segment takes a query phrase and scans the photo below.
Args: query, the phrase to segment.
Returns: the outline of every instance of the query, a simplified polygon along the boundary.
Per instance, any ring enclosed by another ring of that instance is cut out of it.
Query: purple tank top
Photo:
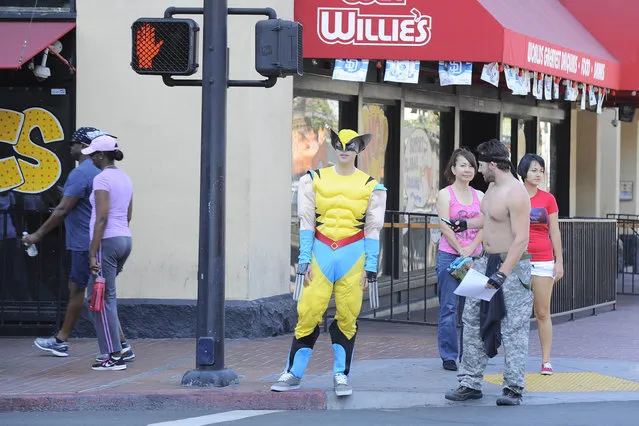
[[[450,193],[449,214],[449,219],[452,221],[463,219],[467,220],[476,217],[480,215],[480,201],[475,189],[470,186],[473,196],[473,201],[471,205],[464,205],[459,202],[451,186],[446,187]],[[475,229],[469,229],[465,231],[455,234],[458,241],[463,248],[471,244],[479,231]],[[442,236],[439,243],[439,250],[453,254],[458,254],[456,250],[450,246],[446,238]],[[479,244],[472,255],[478,255],[482,250],[482,245]]]

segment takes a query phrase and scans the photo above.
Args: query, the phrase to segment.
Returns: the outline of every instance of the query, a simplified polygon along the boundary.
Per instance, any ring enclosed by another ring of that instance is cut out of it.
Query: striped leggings
[[[90,311],[94,326],[96,330],[100,352],[104,355],[121,351],[121,345],[119,331],[119,322],[117,309],[116,288],[116,277],[121,271],[132,249],[132,241],[131,237],[122,237],[103,238],[97,261],[101,264],[102,275],[105,279],[104,304],[101,312]],[[87,288],[87,301],[90,301],[93,290],[93,286],[95,279],[93,275]]]

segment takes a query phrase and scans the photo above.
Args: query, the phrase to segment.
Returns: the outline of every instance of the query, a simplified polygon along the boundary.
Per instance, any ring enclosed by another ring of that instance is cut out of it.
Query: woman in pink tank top
[[[450,264],[459,257],[469,257],[479,255],[482,251],[482,231],[474,229],[455,234],[450,227],[441,222],[440,227],[442,235],[439,244],[436,269],[438,280],[438,293],[440,308],[438,326],[438,346],[444,369],[452,371],[457,371],[457,359],[461,357],[461,352],[458,348],[458,340],[456,324],[458,297],[453,293],[459,283],[447,270]],[[453,221],[460,219],[467,220],[480,215],[480,203],[484,193],[468,186],[477,172],[477,163],[473,153],[461,147],[453,152],[444,174],[450,185],[439,191],[437,203],[438,216]]]

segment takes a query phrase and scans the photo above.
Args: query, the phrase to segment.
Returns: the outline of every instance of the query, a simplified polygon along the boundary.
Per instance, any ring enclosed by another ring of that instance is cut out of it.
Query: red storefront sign
[[[621,75],[618,89],[631,91],[639,89],[639,55],[637,55],[637,49],[639,45],[639,32],[632,30],[636,26],[639,19],[639,0],[614,0],[604,4],[599,0],[560,0],[563,5],[583,24],[585,28],[595,36],[610,52],[620,63]]]
[[[563,47],[507,30],[510,34],[504,40],[503,62],[527,69],[544,73],[601,87],[615,88],[619,85],[620,64],[614,60],[604,59]]]
[[[425,0],[295,0],[295,19],[304,25],[304,54],[306,58],[363,59],[445,61],[500,62],[530,70],[604,87],[616,87],[619,81],[619,64],[581,25],[557,0],[537,0],[533,2],[505,2],[501,0]]]

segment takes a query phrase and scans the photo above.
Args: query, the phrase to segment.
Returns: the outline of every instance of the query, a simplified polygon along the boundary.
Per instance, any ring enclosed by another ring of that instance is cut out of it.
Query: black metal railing
[[[564,264],[564,277],[554,286],[551,304],[551,315],[557,316],[570,314],[572,318],[576,312],[591,310],[595,313],[596,308],[616,304],[616,290],[617,248],[616,225],[615,220],[597,219],[572,219],[559,219],[559,224],[562,240]]]
[[[15,210],[0,210],[0,335],[26,335],[35,334],[58,327],[62,319],[68,294],[66,282],[67,270],[65,251],[64,228],[60,227],[53,231],[37,244],[38,254],[33,257],[28,256],[21,242],[22,231],[33,232],[48,217],[49,211]]]
[[[617,293],[627,295],[639,295],[639,215],[627,214],[608,214],[607,217],[616,220],[617,224],[617,245],[616,249],[618,254],[617,269]]]
[[[413,323],[415,322],[427,325],[436,325],[438,308],[437,291],[437,279],[435,269],[438,242],[440,235],[437,215],[424,213],[393,211],[387,211],[384,226],[380,238],[381,249],[380,256],[380,271],[379,284],[380,308],[369,312],[366,293],[362,312],[361,319],[378,319],[388,321]]]
[[[374,311],[369,310],[366,291],[360,319],[421,324],[436,326],[439,306],[437,296],[437,279],[435,271],[436,257],[440,234],[438,217],[433,214],[387,211],[385,224],[381,234],[380,275],[379,281],[380,307]],[[554,287],[551,308],[551,316],[572,315],[580,311],[593,310],[602,307],[616,304],[617,238],[617,228],[615,220],[597,219],[560,219],[559,224],[562,237],[565,275]],[[293,280],[298,250],[298,234],[295,230],[297,225],[295,219],[293,225],[291,259],[291,280]],[[334,305],[332,300],[325,317],[331,317],[334,313]]]

